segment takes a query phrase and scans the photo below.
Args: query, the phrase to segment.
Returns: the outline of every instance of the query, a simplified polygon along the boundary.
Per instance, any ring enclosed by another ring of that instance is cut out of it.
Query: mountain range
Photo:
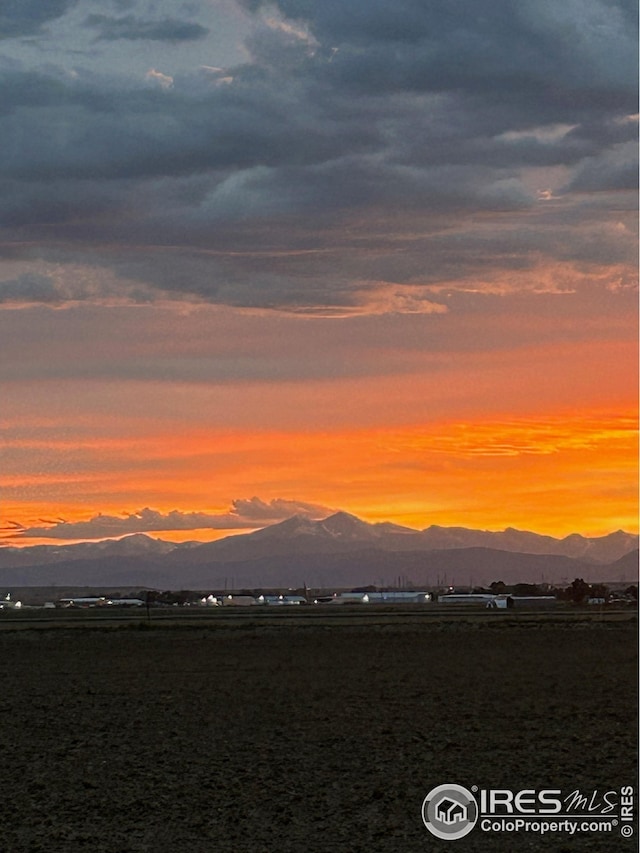
[[[167,589],[197,589],[311,586],[315,588],[405,584],[424,585],[487,585],[490,581],[568,583],[576,576],[589,581],[638,581],[638,536],[621,531],[591,539],[575,533],[561,539],[510,528],[500,532],[433,526],[420,531],[388,522],[371,524],[345,512],[338,512],[321,521],[297,516],[254,532],[231,536],[212,542],[171,543],[139,533],[119,539],[68,545],[6,546],[0,549],[0,586],[139,586]]]

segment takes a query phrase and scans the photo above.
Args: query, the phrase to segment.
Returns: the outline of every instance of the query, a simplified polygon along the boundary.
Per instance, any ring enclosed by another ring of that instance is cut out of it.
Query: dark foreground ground
[[[629,616],[613,622],[545,620],[442,620],[427,624],[293,624],[191,625],[21,628],[0,631],[0,851],[192,853],[237,851],[241,853],[418,853],[422,851],[633,851],[638,844],[615,833],[576,836],[484,833],[477,828],[462,841],[438,841],[422,826],[421,802],[431,787],[448,782],[483,788],[555,788],[605,791],[635,784],[637,736],[636,685],[636,620]]]

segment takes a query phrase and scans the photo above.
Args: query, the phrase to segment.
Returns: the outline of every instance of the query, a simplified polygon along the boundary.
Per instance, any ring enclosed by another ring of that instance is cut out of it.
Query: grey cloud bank
[[[7,0],[0,9],[0,38],[13,38],[38,33],[49,22],[60,18],[77,4],[77,0]]]
[[[146,40],[172,42],[191,41],[203,38],[207,35],[208,29],[200,25],[174,19],[147,20],[139,18],[133,15],[127,15],[120,17],[114,17],[98,14],[91,14],[85,20],[85,26],[96,29],[97,34],[95,39],[109,41],[124,39],[133,41]]]
[[[219,66],[214,28],[197,3],[183,19],[174,6],[112,3],[112,14],[89,12],[87,3],[15,3],[0,13],[5,42],[16,49],[0,63],[1,86],[0,239],[26,260],[81,255],[88,267],[122,278],[122,295],[197,300],[249,309],[280,310],[324,316],[352,316],[379,298],[381,282],[396,288],[468,279],[486,262],[503,271],[538,265],[543,251],[549,263],[570,261],[591,267],[595,282],[602,264],[628,263],[635,243],[634,231],[607,232],[622,208],[634,208],[637,183],[636,123],[628,117],[637,110],[637,9],[625,0],[549,3],[542,0],[438,3],[342,0],[319,3],[289,0],[271,4],[250,1],[218,7],[226,16],[241,15],[246,62]],[[115,51],[156,42],[156,54],[145,75],[130,71],[122,53],[109,74],[55,43],[47,28],[56,24]],[[3,303],[66,302],[59,286],[53,293],[43,278],[15,278],[0,267],[0,299]],[[598,221],[604,232],[599,256],[582,236],[582,221],[592,195],[602,199]],[[189,42],[211,47],[210,65],[186,69],[170,52]],[[113,285],[69,289],[69,301],[113,298]],[[19,37],[35,38],[47,63],[19,59]],[[520,235],[504,231],[505,216],[521,217]],[[402,313],[415,300],[390,299],[388,310]]]

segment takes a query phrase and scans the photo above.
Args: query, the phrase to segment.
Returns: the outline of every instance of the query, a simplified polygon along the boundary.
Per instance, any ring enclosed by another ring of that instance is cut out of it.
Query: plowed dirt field
[[[447,782],[489,788],[607,791],[635,784],[637,737],[637,626],[633,616],[616,621],[564,621],[542,617],[523,622],[475,619],[427,623],[326,624],[216,624],[34,628],[0,631],[0,851],[139,853],[421,853],[434,850],[483,851],[632,851],[638,844],[615,833],[516,835],[476,830],[458,842],[437,841],[421,822],[421,804],[429,789]]]

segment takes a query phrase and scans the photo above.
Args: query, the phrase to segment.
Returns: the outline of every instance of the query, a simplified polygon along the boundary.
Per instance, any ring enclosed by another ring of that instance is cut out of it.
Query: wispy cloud
[[[211,529],[216,530],[250,529],[263,527],[283,520],[297,514],[314,519],[324,518],[333,511],[328,507],[294,500],[276,499],[266,502],[254,496],[250,499],[240,499],[233,501],[231,509],[224,513],[214,514],[198,512],[183,512],[176,510],[165,513],[149,508],[145,508],[118,516],[99,514],[85,521],[68,522],[63,520],[48,521],[42,526],[24,527],[16,522],[8,522],[5,529],[11,532],[5,537],[18,539],[45,538],[66,540],[85,539],[98,539],[158,531],[181,531]]]

